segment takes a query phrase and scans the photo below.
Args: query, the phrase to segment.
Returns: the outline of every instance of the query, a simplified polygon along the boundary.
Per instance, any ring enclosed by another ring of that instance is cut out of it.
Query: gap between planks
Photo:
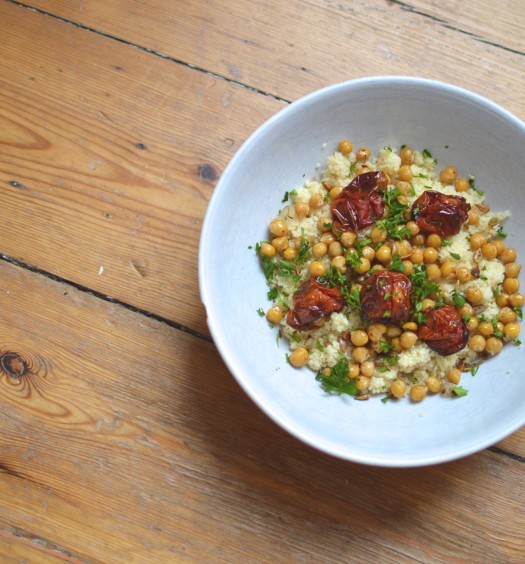
[[[131,42],[111,34],[96,29],[86,25],[54,14],[46,11],[15,0],[6,0],[9,2],[21,8],[29,10],[42,15],[90,32],[108,39],[113,40],[147,53],[205,74],[216,79],[222,80],[231,84],[245,89],[251,92],[263,95],[278,101],[289,104],[291,100],[286,99],[233,79],[224,76],[193,64],[189,63],[148,47]]]

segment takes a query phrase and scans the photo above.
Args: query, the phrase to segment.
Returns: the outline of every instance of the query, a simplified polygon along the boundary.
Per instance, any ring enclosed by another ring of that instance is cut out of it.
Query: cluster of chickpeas
[[[312,259],[307,268],[310,277],[324,276],[330,267],[335,267],[343,274],[349,273],[354,288],[360,289],[363,276],[372,269],[389,269],[395,254],[400,258],[407,276],[413,273],[416,265],[425,265],[427,279],[432,282],[470,283],[464,291],[464,305],[458,308],[470,331],[469,349],[483,356],[498,355],[506,341],[516,339],[520,332],[516,310],[525,304],[525,296],[519,292],[518,277],[520,270],[515,249],[507,247],[502,239],[489,240],[479,231],[471,235],[469,243],[476,256],[491,260],[499,260],[505,266],[505,278],[495,298],[500,309],[497,319],[486,320],[482,314],[483,291],[475,281],[483,275],[453,259],[440,260],[439,250],[446,242],[437,234],[424,235],[412,219],[409,207],[405,215],[406,223],[399,227],[406,228],[410,234],[409,239],[393,240],[378,225],[372,228],[369,235],[370,243],[358,250],[354,245],[359,240],[353,231],[344,231],[337,238],[332,229],[332,217],[320,217],[317,222],[318,236],[314,241],[308,241]],[[396,354],[412,349],[418,340],[418,323],[409,320],[400,327],[376,322],[370,323],[367,328],[351,331],[347,337],[352,346],[348,377],[355,380],[357,390],[365,395],[376,370],[385,367],[385,347]],[[284,219],[276,218],[269,223],[271,240],[260,245],[260,255],[271,258],[279,256],[288,261],[295,261],[304,237],[291,237]],[[400,151],[401,164],[397,177],[393,182],[400,192],[398,199],[401,204],[408,205],[407,197],[412,190],[410,182],[413,177],[411,165],[414,161],[414,149],[404,146]],[[296,218],[303,218],[322,208],[328,199],[333,200],[341,193],[344,187],[324,184],[328,197],[315,193],[308,202],[295,202],[294,209]],[[421,384],[412,385],[409,394],[412,401],[420,401],[429,393],[442,392],[442,384],[438,376],[430,376]],[[457,192],[465,192],[471,188],[468,178],[458,178],[457,169],[448,165],[440,172],[439,179],[443,185],[454,185]],[[302,367],[308,363],[309,353],[306,347],[296,347],[287,358],[293,367]],[[365,163],[370,157],[370,149],[363,147],[356,151],[359,175],[370,170]],[[402,398],[408,390],[404,380],[396,379],[390,384],[390,395],[395,398]],[[280,305],[276,304],[266,312],[268,322],[279,325],[285,312]],[[487,206],[480,205],[468,212],[468,224],[475,227],[480,221],[480,214],[490,210]],[[446,375],[446,380],[455,386],[461,381],[461,370],[453,367]],[[439,295],[433,293],[420,304],[422,311],[435,308]],[[354,150],[351,142],[344,140],[339,143],[338,150],[346,156]],[[324,374],[329,375],[331,369],[327,368]]]

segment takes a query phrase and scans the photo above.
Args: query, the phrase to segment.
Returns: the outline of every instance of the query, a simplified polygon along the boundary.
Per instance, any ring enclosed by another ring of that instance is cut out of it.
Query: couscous
[[[410,397],[412,401],[420,401],[429,393],[460,396],[468,392],[460,383],[463,371],[475,372],[482,362],[499,353],[507,343],[519,344],[519,322],[525,297],[519,291],[519,266],[515,250],[506,246],[503,224],[509,213],[491,211],[473,176],[459,176],[455,166],[440,167],[429,151],[403,146],[398,150],[386,146],[374,158],[366,146],[355,150],[351,141],[343,140],[329,158],[320,178],[313,178],[284,195],[282,209],[269,223],[269,238],[255,245],[270,289],[267,297],[274,303],[266,312],[260,311],[289,343],[288,362],[295,367],[309,366],[326,392],[348,394],[366,400],[373,394],[386,394],[386,398]]]

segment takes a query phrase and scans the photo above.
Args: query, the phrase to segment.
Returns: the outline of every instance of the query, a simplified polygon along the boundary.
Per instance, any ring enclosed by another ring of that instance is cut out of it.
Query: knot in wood
[[[23,377],[27,372],[29,368],[27,363],[18,353],[12,352],[6,352],[0,356],[0,366],[3,371],[9,376],[13,378],[19,379]]]

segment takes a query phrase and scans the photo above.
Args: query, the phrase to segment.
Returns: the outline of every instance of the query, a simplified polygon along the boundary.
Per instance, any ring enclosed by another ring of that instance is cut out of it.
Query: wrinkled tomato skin
[[[407,276],[403,273],[394,271],[380,270],[368,277],[363,284],[361,290],[362,320],[399,321],[404,321],[408,320],[410,311],[410,295],[412,287],[411,283]]]
[[[469,338],[469,330],[458,309],[452,306],[446,305],[433,310],[424,312],[425,318],[425,322],[419,326],[418,333],[418,338],[423,341],[433,350],[442,356],[446,356],[457,353],[466,346]]]
[[[314,328],[314,323],[329,315],[334,312],[340,312],[346,303],[338,287],[330,287],[320,282],[318,278],[310,278],[302,284],[293,297],[293,308],[288,311],[286,319],[289,326],[297,330],[308,330]]]
[[[468,213],[471,208],[470,204],[461,196],[448,195],[432,190],[427,190],[412,204],[412,217],[420,229],[421,233],[426,235],[431,234],[437,234],[443,237],[448,237],[458,234],[462,225],[468,218]]]
[[[334,200],[331,207],[331,212],[334,219],[334,229],[350,230],[356,232],[374,223],[384,215],[384,204],[381,191],[386,188],[390,178],[382,171],[362,173],[355,177]]]

